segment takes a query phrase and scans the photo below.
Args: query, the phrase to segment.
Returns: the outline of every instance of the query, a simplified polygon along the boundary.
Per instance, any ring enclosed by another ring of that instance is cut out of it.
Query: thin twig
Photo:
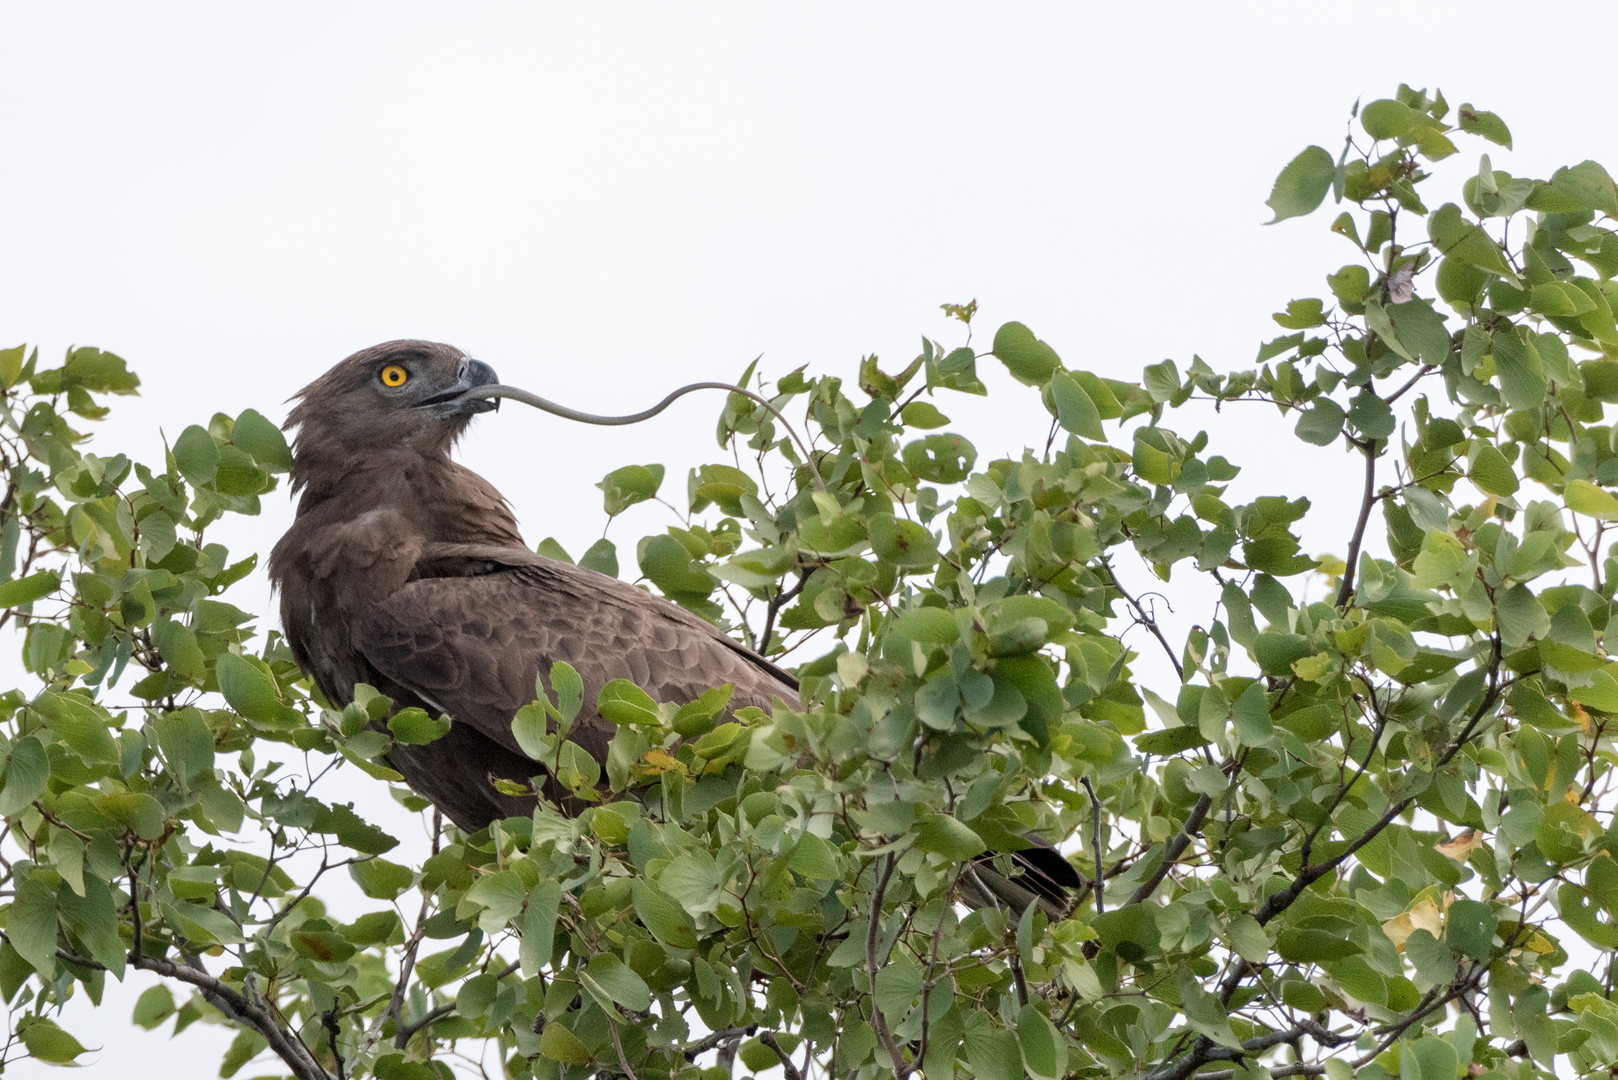
[[[801,1073],[788,1054],[780,1045],[774,1032],[766,1030],[759,1033],[758,1037],[761,1043],[776,1053],[780,1060],[785,1080],[804,1080]]]
[[[675,1052],[682,1054],[689,1062],[701,1054],[713,1049],[725,1041],[747,1035],[752,1035],[756,1029],[756,1024],[746,1026],[728,1027],[703,1037],[695,1042],[674,1048]]]
[[[1193,836],[1197,834],[1212,804],[1211,798],[1206,795],[1201,795],[1189,814],[1183,827],[1166,847],[1161,865],[1147,881],[1143,882],[1125,903],[1126,907],[1140,903],[1151,896],[1189,845]],[[1098,882],[1097,891],[1098,914],[1100,897]]]
[[[882,905],[886,890],[897,861],[894,854],[890,852],[883,860],[883,869],[873,892],[865,948],[868,975],[874,988],[880,965],[877,953],[877,939],[881,918]],[[872,1025],[891,1061],[896,1080],[904,1080],[913,1070],[914,1066],[906,1061],[889,1028],[885,1017],[880,1009],[873,1007],[871,1011]]]
[[[1102,804],[1096,793],[1089,777],[1085,776],[1080,780],[1091,800],[1093,817],[1092,828],[1092,846],[1096,872],[1092,885],[1095,909],[1098,915],[1103,913],[1104,872],[1103,851],[1101,845],[1101,826]]]
[[[1376,449],[1376,440],[1372,439],[1357,443],[1365,457],[1365,477],[1362,495],[1362,501],[1355,528],[1352,534],[1345,561],[1346,565],[1336,602],[1337,608],[1345,608],[1353,594],[1355,569],[1374,500]]]
[[[337,1010],[335,1004],[322,1015],[323,1025],[328,1035],[331,1051],[335,1061],[338,1080],[346,1080],[345,1073],[345,1062],[339,1047],[339,1042],[341,1033],[337,1018]]]
[[[188,983],[225,1002],[237,1020],[258,1033],[299,1080],[334,1080],[296,1036],[281,1026],[274,1018],[267,1005],[252,1000],[199,967],[175,963],[166,959],[144,955],[135,963],[139,968]]]
[[[621,1039],[617,1024],[609,1016],[608,1021],[609,1029],[621,1069],[628,1080],[639,1080],[629,1063]]]

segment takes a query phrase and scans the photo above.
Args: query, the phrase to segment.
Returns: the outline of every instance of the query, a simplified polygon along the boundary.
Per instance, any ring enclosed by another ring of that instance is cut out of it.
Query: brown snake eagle
[[[689,702],[716,685],[735,685],[729,708],[799,706],[794,678],[694,614],[617,578],[538,555],[524,544],[507,501],[486,480],[450,459],[450,450],[475,414],[495,409],[495,402],[467,392],[499,382],[492,368],[445,344],[400,339],[353,354],[299,392],[287,426],[296,428],[291,487],[298,500],[295,522],[273,549],[268,572],[280,595],[281,622],[295,659],[330,702],[339,707],[352,700],[356,683],[371,684],[402,707],[416,706],[453,720],[447,736],[426,745],[396,745],[389,763],[460,828],[472,832],[501,817],[530,814],[535,800],[497,792],[495,779],[526,784],[545,769],[521,751],[510,726],[516,710],[534,699],[536,675],[562,660],[576,668],[584,683],[584,707],[569,737],[603,763],[615,726],[598,715],[593,704],[605,683],[629,679],[660,701]],[[998,898],[1023,907],[1033,893],[1060,907],[1082,880],[1054,849],[1040,845],[1013,856],[1023,868],[1016,885],[982,867]],[[545,793],[567,805],[561,787],[549,780]]]

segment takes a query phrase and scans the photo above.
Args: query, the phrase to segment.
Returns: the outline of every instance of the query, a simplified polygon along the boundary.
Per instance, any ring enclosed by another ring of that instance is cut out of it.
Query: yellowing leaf
[[[1472,852],[1482,845],[1482,836],[1478,831],[1468,829],[1449,841],[1439,843],[1434,845],[1435,850],[1458,862],[1464,862]]]

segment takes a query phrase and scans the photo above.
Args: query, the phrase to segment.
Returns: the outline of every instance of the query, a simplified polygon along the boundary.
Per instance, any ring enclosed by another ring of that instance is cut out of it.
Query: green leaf
[[[1499,145],[1512,149],[1512,139],[1506,124],[1494,113],[1475,109],[1469,104],[1463,104],[1458,111],[1459,126],[1463,131],[1479,135]]]
[[[1309,298],[1289,302],[1286,313],[1277,313],[1271,316],[1284,329],[1302,330],[1320,326],[1325,323],[1324,304],[1320,299]]]
[[[1360,118],[1363,127],[1374,140],[1391,139],[1407,134],[1415,124],[1415,115],[1410,108],[1401,102],[1388,98],[1367,103],[1361,111]]]
[[[1227,1008],[1217,995],[1205,991],[1187,966],[1181,965],[1178,972],[1178,989],[1180,994],[1183,1013],[1192,1028],[1218,1044],[1233,1049],[1240,1049],[1241,1045],[1232,1032]]]
[[[946,814],[929,814],[922,819],[917,828],[915,845],[918,850],[941,854],[952,861],[963,862],[987,850],[987,846],[976,832],[958,819]]]
[[[1311,145],[1290,162],[1278,175],[1266,204],[1274,211],[1275,217],[1267,224],[1273,224],[1286,219],[1311,213],[1320,205],[1331,187],[1335,169],[1331,155],[1324,149]]]
[[[56,894],[38,879],[29,876],[17,884],[15,898],[8,911],[6,924],[7,938],[13,948],[47,980],[54,978],[58,930]]]
[[[873,995],[874,1002],[891,1023],[896,1024],[904,1018],[923,989],[924,982],[922,972],[913,959],[903,954],[896,954],[877,972]]]
[[[206,677],[207,659],[200,647],[193,632],[183,624],[166,616],[159,616],[152,624],[152,637],[161,657],[171,670],[190,682],[199,683]]]
[[[992,678],[991,695],[986,703],[976,704],[972,701],[970,693],[963,695],[964,714],[967,721],[982,728],[1006,727],[1016,723],[1026,715],[1028,710],[1027,700],[1014,682],[997,671]]]
[[[434,718],[422,709],[412,707],[400,711],[390,718],[387,725],[389,731],[398,743],[410,745],[427,745],[448,734],[452,722],[447,718]]]
[[[478,905],[483,908],[478,917],[479,926],[485,934],[497,933],[522,911],[527,895],[527,889],[521,877],[513,870],[502,870],[478,878],[464,896],[465,902]]]
[[[1608,492],[1582,479],[1572,479],[1567,482],[1564,489],[1564,499],[1568,508],[1572,511],[1602,520],[1618,520],[1618,499]]]
[[[1181,726],[1143,733],[1133,739],[1139,753],[1160,756],[1172,756],[1207,744],[1211,741],[1197,726]]]
[[[798,841],[788,858],[788,868],[806,877],[822,881],[832,881],[840,878],[840,867],[836,851],[829,842],[807,831]]]
[[[1232,722],[1239,741],[1245,746],[1261,746],[1269,742],[1274,733],[1263,683],[1255,681],[1242,692],[1232,706]]]
[[[1334,442],[1341,433],[1346,413],[1335,401],[1321,396],[1310,407],[1301,413],[1295,431],[1299,438],[1314,445],[1327,446]]]
[[[552,1022],[545,1025],[539,1044],[540,1054],[547,1059],[573,1065],[585,1065],[591,1061],[591,1055],[585,1043],[559,1022]]]
[[[983,1012],[973,1011],[968,1017],[963,1039],[972,1075],[979,1080],[1020,1080],[1023,1066],[1020,1043],[1012,1032],[994,1026]]]
[[[1545,403],[1545,377],[1538,358],[1516,334],[1503,333],[1493,335],[1493,349],[1495,353],[1495,368],[1506,403],[1516,410],[1530,410]]]
[[[695,948],[697,941],[692,918],[688,912],[660,889],[647,882],[638,880],[633,885],[632,896],[636,914],[641,922],[658,940],[671,947],[684,949]]]
[[[410,868],[376,857],[351,863],[349,867],[350,874],[367,897],[384,900],[394,900],[413,884],[415,876]]]
[[[972,444],[960,436],[952,433],[931,435],[907,444],[901,453],[905,467],[919,479],[944,484],[954,484],[966,479],[976,461],[976,451]],[[836,551],[840,545],[830,547],[809,545],[815,550]]]
[[[1428,217],[1429,236],[1442,254],[1447,257],[1513,281],[1517,280],[1495,240],[1482,228],[1463,219],[1459,206],[1453,203],[1446,203]]]
[[[110,716],[104,709],[77,695],[45,691],[34,700],[33,707],[47,722],[52,731],[89,764],[113,764],[121,760],[118,747],[109,730]]]
[[[387,852],[398,845],[398,841],[378,827],[364,820],[354,812],[352,805],[339,804],[326,809],[316,816],[314,827],[317,831],[335,834],[341,844],[363,854],[377,855]]]
[[[18,1024],[18,1032],[26,1049],[33,1058],[52,1064],[67,1064],[86,1051],[85,1047],[51,1020],[41,1016],[29,1016]]]
[[[643,1011],[649,1009],[651,1004],[651,994],[646,982],[618,957],[610,953],[603,953],[592,956],[581,974],[602,989],[614,1004],[633,1011]]]
[[[1387,439],[1395,430],[1395,420],[1391,408],[1386,401],[1367,390],[1359,393],[1351,401],[1347,416],[1348,422],[1364,437],[1376,439]]]
[[[647,693],[631,681],[624,679],[615,679],[605,685],[598,697],[597,710],[602,717],[614,723],[658,727],[662,722],[656,704]]]
[[[1035,337],[1032,331],[1021,322],[1008,322],[1000,327],[995,336],[993,346],[994,355],[1003,362],[1014,378],[1026,385],[1042,386],[1061,365],[1060,359],[1051,347]]]
[[[565,724],[571,724],[577,717],[582,709],[583,681],[577,670],[565,661],[557,661],[552,664],[549,675],[552,689],[556,696],[558,710]]]
[[[103,794],[94,800],[97,810],[145,840],[155,840],[162,836],[165,826],[165,812],[161,803],[150,795],[128,791]]]
[[[1170,359],[1159,363],[1146,366],[1143,370],[1142,385],[1154,402],[1163,403],[1173,401],[1182,390],[1182,383],[1176,366]]]
[[[50,865],[58,872],[71,890],[80,897],[85,896],[85,885],[83,876],[85,844],[78,836],[65,829],[52,829],[48,849]]]
[[[706,691],[694,701],[681,705],[674,714],[672,725],[676,732],[686,738],[694,738],[705,734],[712,729],[714,719],[724,712],[735,689],[734,685],[728,684]]]
[[[469,1019],[479,1019],[486,1015],[499,991],[499,980],[496,973],[486,971],[463,982],[457,991],[455,999],[456,1010],[460,1016]]]
[[[1227,925],[1226,936],[1236,953],[1251,964],[1257,965],[1265,961],[1270,954],[1270,942],[1264,930],[1250,914],[1241,914]]]
[[[1474,457],[1469,474],[1470,478],[1477,487],[1490,494],[1508,496],[1516,492],[1519,486],[1517,478],[1505,456],[1493,444],[1486,444]],[[1617,501],[1614,509],[1618,509]]]
[[[746,1068],[755,1074],[779,1066],[781,1057],[755,1037],[744,1041],[738,1051],[738,1056]]]
[[[282,704],[278,688],[274,679],[266,670],[237,654],[226,652],[219,655],[215,670],[220,690],[232,708],[246,718],[262,723],[271,723],[280,718]]]
[[[171,991],[166,985],[159,983],[142,992],[135,1005],[132,1017],[133,1023],[147,1030],[156,1028],[175,1012],[175,1004]]]
[[[1458,966],[1450,946],[1438,940],[1427,929],[1417,929],[1410,934],[1405,943],[1405,953],[1422,979],[1433,984],[1448,985],[1457,976]]]
[[[920,400],[911,402],[902,409],[900,415],[901,422],[905,427],[923,430],[931,430],[946,426],[951,420],[930,403]]]
[[[1036,1080],[1060,1080],[1067,1075],[1068,1054],[1066,1042],[1046,1016],[1031,1004],[1022,1006],[1019,1012],[1017,1035],[1022,1051],[1023,1065],[1026,1072]]]
[[[889,633],[912,641],[936,645],[950,645],[959,638],[959,628],[954,617],[946,609],[922,607],[906,610],[897,616],[889,626]]]
[[[573,564],[574,560],[570,557],[560,543],[552,537],[545,537],[536,548],[537,554],[562,562]]]
[[[6,760],[3,778],[0,782],[0,817],[14,817],[22,812],[45,792],[51,771],[45,747],[35,735],[26,735],[13,744]]]
[[[1103,442],[1106,437],[1102,427],[1100,413],[1084,388],[1066,371],[1057,371],[1052,375],[1051,388],[1060,425],[1066,430],[1081,437]]]
[[[742,501],[758,495],[758,484],[753,478],[735,467],[717,464],[703,465],[692,472],[688,486],[688,492],[692,513],[700,512],[711,502],[718,505],[725,514],[739,517],[747,514]]]
[[[1497,925],[1497,920],[1491,905],[1463,897],[1453,902],[1445,914],[1445,939],[1452,948],[1480,962],[1488,962]]]
[[[879,513],[868,517],[868,530],[873,552],[884,561],[899,568],[922,569],[933,567],[939,557],[936,538],[923,526],[916,522],[898,518],[891,514]]]
[[[604,491],[604,509],[609,516],[615,516],[632,505],[654,498],[664,477],[664,465],[654,464],[624,466],[609,473],[596,486]]]
[[[579,559],[578,566],[612,577],[618,577],[619,567],[615,545],[609,540],[603,537],[591,545]]]
[[[1096,917],[1092,923],[1103,946],[1112,949],[1124,960],[1135,962],[1143,959],[1159,946],[1161,938],[1160,931],[1156,923],[1155,908],[1147,904],[1138,904],[1108,911]]]
[[[282,473],[290,471],[292,462],[290,450],[280,429],[261,414],[251,408],[242,412],[232,427],[232,443],[251,456],[259,467],[270,473]]]
[[[1351,940],[1324,930],[1290,928],[1282,931],[1277,938],[1276,951],[1282,958],[1290,963],[1316,963],[1340,959],[1359,954],[1363,950]]]
[[[724,879],[712,856],[707,851],[687,851],[672,861],[659,876],[657,884],[667,895],[690,912],[712,912],[719,904]]]
[[[519,957],[525,977],[530,977],[550,962],[553,950],[553,939],[561,896],[560,884],[552,878],[538,882],[530,893],[521,923],[522,935]]]
[[[1400,1066],[1401,1080],[1454,1080],[1460,1070],[1460,1065],[1455,1048],[1443,1039],[1435,1036],[1424,1036],[1403,1044],[1400,1055]]]
[[[54,571],[42,571],[31,575],[0,584],[0,608],[13,608],[28,604],[48,596],[56,591],[60,584],[60,575]]]
[[[1511,648],[1520,648],[1531,638],[1543,637],[1550,628],[1551,620],[1544,606],[1527,586],[1519,584],[1496,594],[1496,610],[1499,628],[1504,643]]]
[[[212,436],[208,431],[197,425],[191,425],[184,430],[174,444],[171,452],[182,475],[192,485],[198,487],[208,487],[213,484],[220,460],[219,450]]]
[[[695,565],[689,552],[675,537],[667,535],[658,535],[645,538],[638,547],[638,562],[642,573],[666,595],[675,598],[686,596],[706,597],[717,585],[715,579],[704,570]]]
[[[125,361],[114,354],[92,347],[81,347],[73,350],[62,369],[64,385],[81,387],[87,390],[125,394],[134,392],[139,385],[139,379],[127,369]]]

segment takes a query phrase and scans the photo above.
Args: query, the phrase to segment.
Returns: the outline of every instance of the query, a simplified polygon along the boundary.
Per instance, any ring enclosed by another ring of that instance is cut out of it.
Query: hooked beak
[[[472,414],[497,410],[499,406],[499,399],[466,396],[469,391],[499,382],[498,375],[490,365],[473,359],[465,359],[460,365],[458,382],[448,389],[418,402],[413,408],[432,408],[441,416]]]

